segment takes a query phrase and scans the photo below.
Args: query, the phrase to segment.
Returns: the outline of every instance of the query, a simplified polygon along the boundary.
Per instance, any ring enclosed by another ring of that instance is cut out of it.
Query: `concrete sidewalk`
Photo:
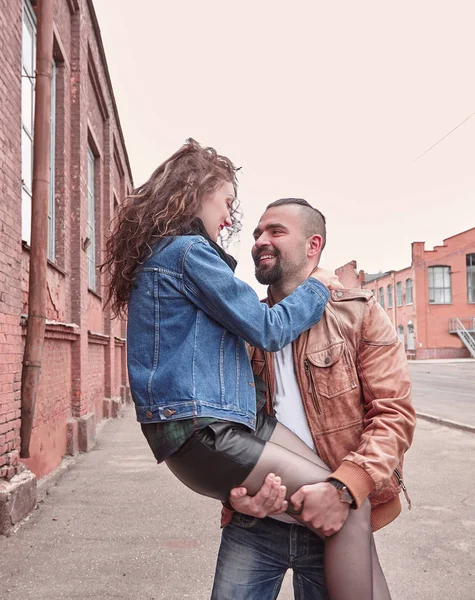
[[[195,495],[184,487],[164,466],[157,466],[136,422],[133,409],[128,407],[124,418],[107,422],[99,436],[96,448],[89,453],[81,455],[53,486],[28,522],[13,537],[0,539],[0,555],[9,559],[2,560],[0,570],[0,597],[10,600],[120,599],[147,600],[189,598],[199,600],[208,598],[214,571],[214,561],[219,541],[219,503]]]
[[[128,408],[124,418],[107,422],[100,434],[97,447],[88,454],[81,455],[52,487],[37,511],[13,536],[0,539],[0,587],[2,600],[105,599],[149,600],[209,599],[219,538],[219,503],[197,496],[180,484],[164,466],[157,467],[134,419],[133,410]],[[421,421],[418,426],[414,446],[407,456],[405,480],[415,508],[410,513],[405,505],[402,517],[376,536],[382,564],[386,572],[394,600],[444,600],[448,597],[460,600],[473,600],[474,596],[475,484],[472,474],[475,467],[475,435]],[[286,578],[279,600],[292,599],[290,578]]]

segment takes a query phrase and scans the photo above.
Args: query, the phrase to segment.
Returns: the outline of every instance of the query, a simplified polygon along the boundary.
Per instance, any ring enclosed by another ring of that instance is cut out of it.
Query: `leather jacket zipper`
[[[402,490],[404,494],[408,505],[408,508],[410,511],[412,507],[412,503],[407,491],[407,489],[403,481],[400,471],[396,468],[395,470],[394,468],[394,473]]]
[[[310,372],[310,363],[308,359],[305,359],[304,363],[304,367],[307,374],[307,376],[309,380],[312,392],[314,403],[318,414],[322,414],[322,412],[319,401],[312,376]]]

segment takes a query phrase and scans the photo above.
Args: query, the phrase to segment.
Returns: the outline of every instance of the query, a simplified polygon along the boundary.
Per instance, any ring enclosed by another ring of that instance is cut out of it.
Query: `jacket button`
[[[339,291],[336,293],[336,295],[339,299],[340,298],[343,296],[343,292]]]
[[[146,413],[146,417],[149,419],[151,419],[153,417],[153,413],[151,411],[147,411]]]
[[[325,365],[326,364],[330,364],[331,362],[331,358],[327,356],[324,360]]]
[[[170,409],[166,409],[163,411],[163,415],[166,417],[169,417],[173,415],[176,411]]]

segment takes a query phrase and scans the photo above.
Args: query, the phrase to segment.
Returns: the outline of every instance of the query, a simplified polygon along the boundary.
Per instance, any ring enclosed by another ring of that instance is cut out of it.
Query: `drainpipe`
[[[397,332],[398,330],[397,307],[396,296],[396,287],[395,272],[392,273],[393,289],[393,307],[394,305],[393,323],[396,330]]]
[[[21,443],[20,454],[21,458],[28,458],[40,372],[45,330],[47,290],[46,283],[47,255],[50,149],[51,87],[53,48],[53,0],[37,0],[37,33],[34,132],[33,149],[33,174],[29,278],[28,317],[25,348],[23,359],[21,397]]]

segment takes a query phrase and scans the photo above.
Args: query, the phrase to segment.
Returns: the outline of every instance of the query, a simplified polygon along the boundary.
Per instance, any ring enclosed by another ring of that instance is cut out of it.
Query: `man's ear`
[[[322,236],[315,234],[308,239],[308,249],[307,254],[309,258],[313,258],[321,251],[322,247]]]

